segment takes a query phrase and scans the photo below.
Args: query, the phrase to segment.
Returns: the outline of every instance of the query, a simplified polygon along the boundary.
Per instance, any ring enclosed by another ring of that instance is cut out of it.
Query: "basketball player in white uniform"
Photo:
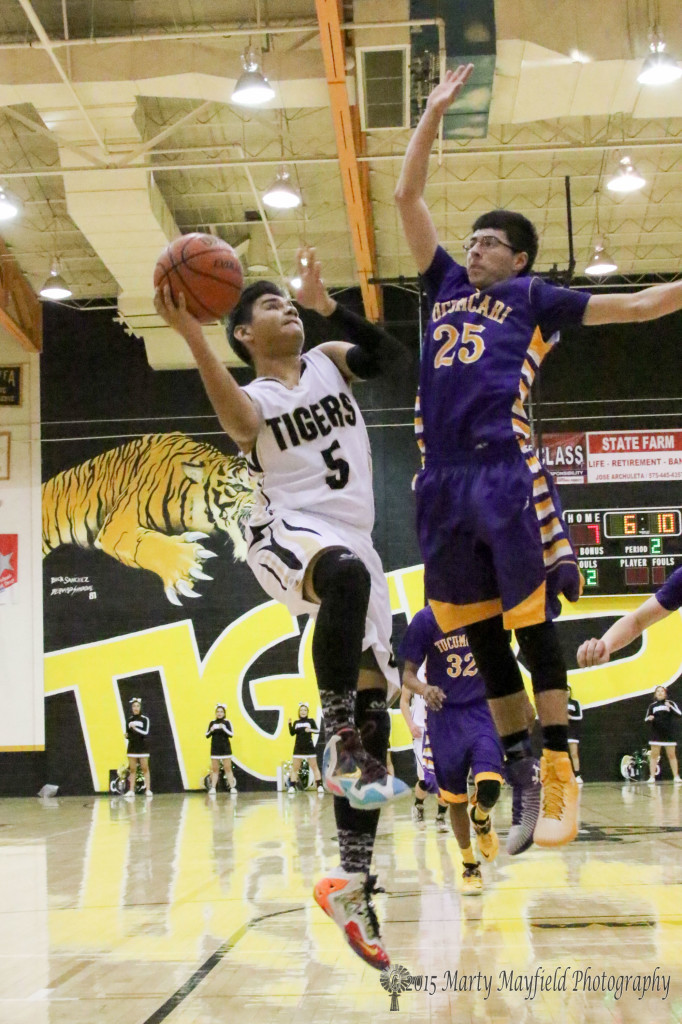
[[[412,809],[412,820],[419,828],[425,825],[424,804],[427,794],[432,793],[438,798],[438,807],[435,821],[436,829],[440,832],[450,832],[449,826],[446,820],[447,804],[440,799],[439,791],[431,763],[430,770],[425,771],[425,759],[432,760],[430,744],[426,728],[427,722],[427,712],[425,700],[420,694],[413,693],[403,684],[401,692],[400,709],[412,737],[417,779],[414,789],[415,800]],[[420,681],[425,682],[425,674],[421,665],[418,674]]]
[[[397,361],[403,347],[383,330],[338,305],[326,292],[312,248],[299,251],[299,304],[322,315],[343,341],[326,342],[303,355],[303,326],[292,300],[276,285],[262,280],[245,289],[229,320],[228,338],[237,355],[255,368],[256,379],[242,389],[212,351],[197,320],[188,313],[182,295],[176,309],[168,289],[156,292],[155,305],[160,315],[185,338],[195,358],[208,395],[223,428],[247,456],[254,482],[255,506],[247,529],[248,563],[265,591],[296,615],[307,612],[316,618],[312,652],[327,733],[330,737],[323,758],[324,783],[333,794],[342,866],[315,885],[314,899],[341,928],[354,951],[378,970],[388,965],[371,899],[375,879],[369,872],[380,807],[390,798],[410,791],[406,785],[386,772],[385,760],[390,730],[387,706],[399,692],[399,677],[392,658],[390,640],[392,620],[386,579],[370,538],[374,519],[370,447],[365,425],[349,386],[351,381],[378,375]]]

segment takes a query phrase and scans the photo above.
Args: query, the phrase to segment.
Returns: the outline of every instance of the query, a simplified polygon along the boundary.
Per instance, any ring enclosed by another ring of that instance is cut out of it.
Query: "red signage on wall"
[[[652,430],[590,432],[587,436],[587,475],[589,483],[606,482],[660,481],[682,480],[682,429]]]
[[[17,582],[18,574],[18,535],[14,534],[0,534],[0,592],[8,589]]]
[[[539,454],[544,465],[552,474],[557,484],[586,483],[586,451],[585,432],[572,433],[566,432],[543,434],[542,441],[542,450]]]

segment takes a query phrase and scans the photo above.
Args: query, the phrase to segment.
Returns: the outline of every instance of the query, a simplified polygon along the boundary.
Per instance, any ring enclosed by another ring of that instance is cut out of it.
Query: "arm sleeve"
[[[295,735],[296,731],[294,724],[290,722],[289,725],[289,730],[291,736]]]
[[[150,721],[147,716],[143,716],[144,722],[145,722],[145,726],[144,730],[140,730],[141,735],[148,735],[150,728]]]
[[[354,376],[364,379],[372,378],[393,367],[396,361],[407,355],[404,345],[381,327],[369,321],[338,303],[335,310],[329,317],[324,318],[329,326],[344,340],[353,344],[346,356],[347,365]]]
[[[577,720],[583,720],[583,715],[582,708],[579,702],[576,699],[575,703],[574,718]]]
[[[228,736],[231,737],[233,736],[233,729],[232,724],[230,720],[225,720],[225,730]]]
[[[682,713],[679,708],[675,701],[670,700],[670,710],[674,713],[678,715],[682,715]]]
[[[647,710],[644,721],[651,721],[653,717],[652,711],[653,705],[652,703],[647,709]]]
[[[209,724],[206,734],[206,738],[210,737],[212,732],[212,728],[211,728],[213,724],[212,720]]]

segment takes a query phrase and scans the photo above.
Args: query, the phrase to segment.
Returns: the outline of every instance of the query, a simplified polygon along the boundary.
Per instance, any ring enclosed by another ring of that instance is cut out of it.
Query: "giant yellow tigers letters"
[[[226,702],[235,733],[233,744],[234,758],[249,774],[274,781],[279,764],[290,757],[292,743],[286,720],[296,715],[299,701],[308,702],[311,715],[319,720],[320,708],[312,663],[310,623],[301,636],[296,673],[256,677],[247,684],[255,709],[274,709],[280,716],[274,734],[262,730],[243,705],[244,676],[259,656],[280,642],[300,635],[297,620],[282,606],[271,601],[249,611],[226,628],[201,661],[196,646],[193,627],[190,620],[45,655],[45,695],[71,690],[76,693],[95,791],[107,790],[109,770],[124,761],[125,745],[117,682],[122,677],[158,670],[163,684],[184,787],[198,789],[208,765],[208,744],[203,735],[216,702]],[[652,690],[655,685],[670,683],[682,672],[682,616],[676,612],[649,631],[637,656],[595,669],[570,671],[573,693],[586,706],[606,703]],[[622,614],[641,604],[642,597],[585,598],[576,606],[566,606],[564,616],[585,618],[584,637],[603,632],[600,616]],[[389,573],[389,592],[393,613],[404,612],[410,620],[423,602],[422,568],[418,566]],[[397,750],[411,745],[410,737],[400,712],[393,711],[391,743]]]

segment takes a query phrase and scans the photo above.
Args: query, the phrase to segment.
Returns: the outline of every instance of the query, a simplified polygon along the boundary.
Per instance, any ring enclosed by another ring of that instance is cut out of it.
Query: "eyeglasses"
[[[507,247],[514,252],[520,251],[509,244],[504,242],[497,237],[492,235],[481,235],[479,236],[474,236],[462,245],[465,252],[469,252],[474,246],[478,245],[483,249],[492,249],[501,246]]]

